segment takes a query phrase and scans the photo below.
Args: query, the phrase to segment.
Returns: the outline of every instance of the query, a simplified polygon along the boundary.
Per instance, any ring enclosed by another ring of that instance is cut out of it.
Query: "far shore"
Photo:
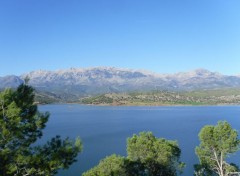
[[[99,104],[86,104],[75,102],[70,102],[72,103],[67,102],[63,102],[57,103],[58,102],[54,103],[51,103],[47,104],[35,103],[38,105],[59,105],[57,104],[61,105],[66,104],[72,105],[70,104],[74,105],[78,105],[95,106],[110,106],[115,107],[113,106],[118,107],[125,106],[129,107],[138,106],[138,107],[145,106],[159,107],[164,106],[174,106],[172,107],[177,106],[240,106],[240,104],[162,104],[158,103],[160,104],[154,104],[156,103],[152,104],[142,103],[143,104],[135,103],[137,104],[132,103],[126,104],[103,104],[105,103]]]

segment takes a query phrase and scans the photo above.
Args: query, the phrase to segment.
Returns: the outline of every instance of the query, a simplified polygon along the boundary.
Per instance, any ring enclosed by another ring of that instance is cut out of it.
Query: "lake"
[[[193,165],[199,162],[194,150],[199,143],[198,134],[201,128],[206,124],[215,125],[220,120],[227,120],[235,129],[240,130],[240,125],[239,121],[240,115],[240,106],[170,106],[150,107],[146,106],[142,107],[129,106],[131,107],[119,106],[88,106],[72,104],[61,105],[43,105],[39,106],[39,111],[49,111],[51,115],[43,136],[39,143],[43,143],[47,140],[57,135],[74,138],[80,136],[84,146],[83,151],[78,157],[78,162],[75,163],[67,170],[59,172],[58,176],[80,176],[82,172],[83,172],[98,164],[99,160],[114,153],[126,156],[126,139],[134,134],[144,131],[152,131],[156,137],[161,137],[173,140],[177,140],[182,151],[181,161],[185,162],[187,166],[184,171],[183,176],[193,176]],[[231,158],[231,161],[239,165],[240,153],[238,153]]]

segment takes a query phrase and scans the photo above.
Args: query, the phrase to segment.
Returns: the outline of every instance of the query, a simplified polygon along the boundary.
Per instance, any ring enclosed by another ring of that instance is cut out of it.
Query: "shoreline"
[[[60,103],[55,102],[57,103],[41,104],[36,104],[38,105],[42,105],[40,106],[47,105],[65,105],[63,104],[70,105],[78,105],[93,106],[97,106],[101,107],[101,106],[105,107],[103,106],[120,107],[124,107],[124,106],[128,107],[132,107],[134,106],[139,107],[143,106],[141,107],[148,106],[157,107],[170,106],[174,107],[183,106],[199,106],[197,107],[204,106],[240,106],[240,104],[88,104],[78,103],[77,102],[75,103],[62,102]]]

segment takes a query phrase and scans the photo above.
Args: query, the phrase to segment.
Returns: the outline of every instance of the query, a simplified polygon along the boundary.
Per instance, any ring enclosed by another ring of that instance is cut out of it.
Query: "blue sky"
[[[160,73],[174,73],[180,71],[186,71],[198,68],[204,68],[226,74],[240,74],[240,0],[20,0],[0,0],[0,76],[11,74],[19,75],[36,69],[53,70],[74,67],[82,67],[109,66],[127,68],[151,70]]]

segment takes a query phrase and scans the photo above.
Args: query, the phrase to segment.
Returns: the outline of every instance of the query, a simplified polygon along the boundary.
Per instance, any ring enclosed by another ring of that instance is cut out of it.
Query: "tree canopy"
[[[8,89],[0,93],[0,175],[5,176],[15,175],[16,176],[32,175],[37,176],[50,176],[56,174],[58,170],[67,168],[74,162],[77,155],[82,149],[82,144],[79,138],[74,141],[67,138],[63,140],[58,136],[52,139],[42,146],[36,145],[36,141],[42,137],[42,130],[44,129],[49,118],[49,113],[40,113],[36,104],[34,104],[34,90],[32,87],[22,83],[16,90]]]
[[[138,134],[140,135],[135,135],[127,140],[127,157],[124,157],[113,155],[104,159],[96,166],[83,174],[83,176],[117,176],[121,175],[126,176],[174,176],[181,172],[185,164],[179,161],[181,151],[176,141],[172,141],[161,138],[157,138],[150,132],[142,132]]]
[[[140,135],[133,135],[133,137],[128,139],[127,143],[127,147],[128,159],[133,162],[140,163],[142,168],[143,168],[144,172],[147,172],[150,176],[177,175],[178,172],[181,172],[184,165],[184,163],[180,162],[181,149],[179,147],[176,141],[167,140],[163,138],[157,138],[150,132],[142,132],[138,134]],[[140,168],[140,172],[142,172],[141,170]]]
[[[102,160],[100,162],[98,165],[88,171],[82,174],[84,175],[81,176],[126,176],[127,174],[126,161],[124,157],[119,156],[115,154],[114,154],[110,156],[109,156]]]
[[[195,175],[201,175],[203,176],[208,175],[212,175],[227,176],[231,174],[233,174],[237,171],[238,171],[237,167],[233,164],[231,164],[227,163],[226,158],[231,154],[239,150],[239,146],[240,142],[238,138],[238,134],[236,130],[232,129],[232,128],[228,122],[224,121],[220,121],[216,126],[212,126],[208,125],[202,128],[199,134],[200,144],[201,145],[197,146],[195,151],[199,158],[200,163],[199,165],[195,165]]]

